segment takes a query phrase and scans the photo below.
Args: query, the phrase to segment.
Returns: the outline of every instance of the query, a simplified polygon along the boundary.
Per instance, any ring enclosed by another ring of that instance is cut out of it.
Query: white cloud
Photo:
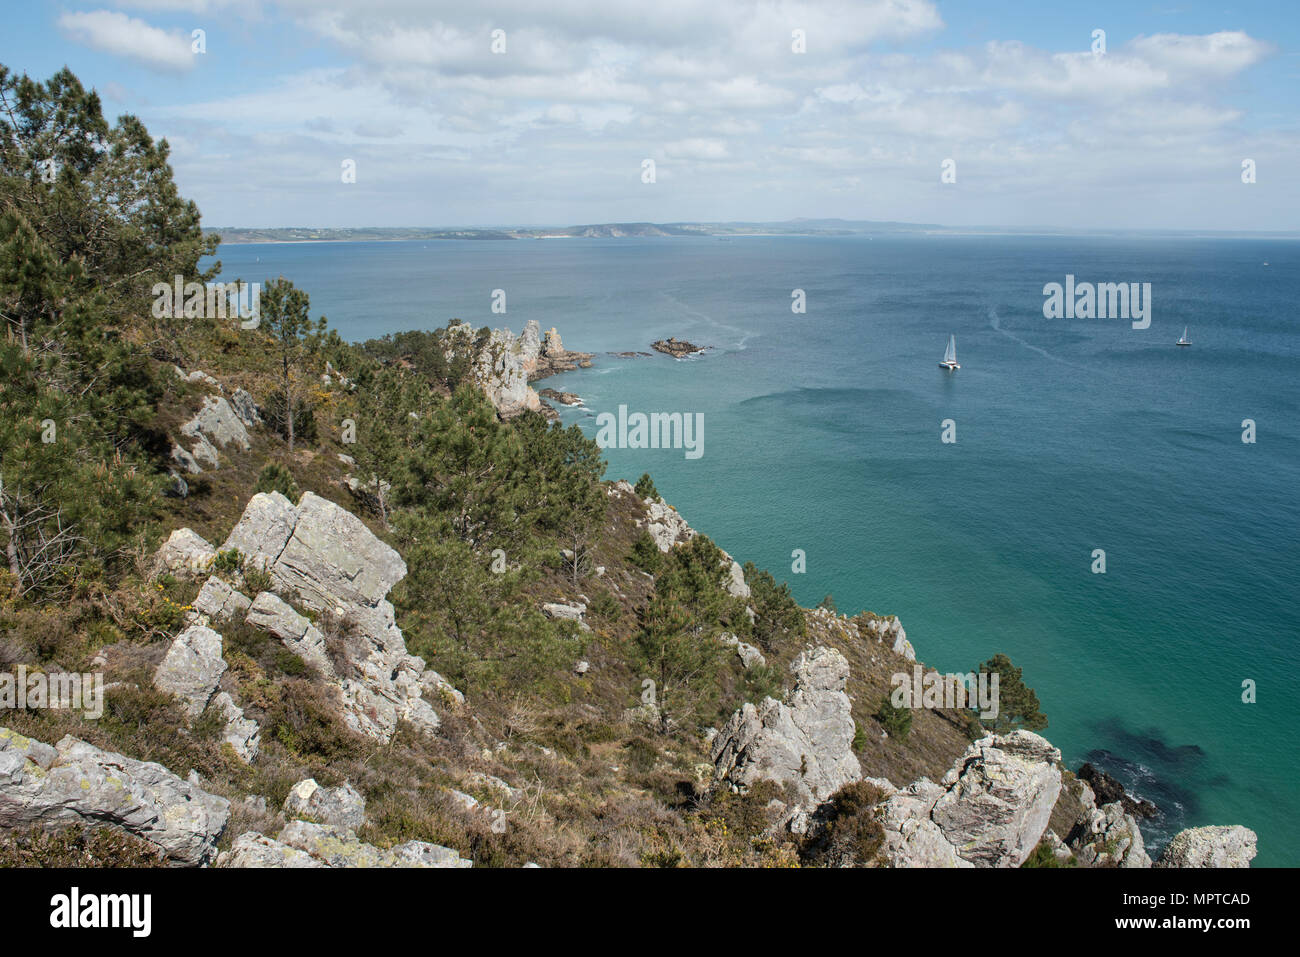
[[[178,31],[168,32],[120,12],[99,10],[87,12],[68,12],[59,16],[58,25],[73,40],[98,50],[133,60],[151,68],[176,72],[192,69],[194,65],[190,36]]]

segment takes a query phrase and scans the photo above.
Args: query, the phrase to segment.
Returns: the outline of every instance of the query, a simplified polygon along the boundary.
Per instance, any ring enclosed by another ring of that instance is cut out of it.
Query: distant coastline
[[[1300,240],[1300,231],[1263,231],[1063,229],[1054,227],[948,226],[937,224],[817,219],[801,219],[782,222],[740,222],[614,223],[536,227],[362,227],[358,228],[308,227],[204,227],[204,234],[219,234],[225,244],[301,244],[354,242],[398,242],[452,240],[495,241],[587,238],[591,239],[672,238],[848,237],[895,236],[899,235],[965,237],[998,236],[1125,237],[1135,239],[1227,239]]]

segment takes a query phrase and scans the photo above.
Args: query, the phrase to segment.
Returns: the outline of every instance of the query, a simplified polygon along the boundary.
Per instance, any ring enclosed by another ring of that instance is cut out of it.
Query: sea
[[[820,237],[765,236],[222,245],[222,278],[264,281],[283,274],[309,293],[313,310],[350,341],[445,325],[451,318],[519,331],[529,319],[558,330],[567,348],[596,354],[591,366],[538,383],[582,397],[560,417],[595,437],[601,412],[701,414],[702,455],[679,448],[607,448],[608,477],[634,479],[649,471],[664,498],[732,555],[767,569],[809,607],[829,595],[841,613],[898,614],[922,662],[946,672],[966,672],[1000,652],[1020,667],[1051,722],[1045,732],[1072,769],[1089,760],[1162,809],[1158,819],[1141,823],[1151,851],[1183,827],[1243,823],[1260,836],[1256,866],[1300,866],[1300,755],[1285,692],[1300,670],[1300,402],[1300,241],[1263,239],[887,233]],[[1046,318],[1044,286],[1074,283],[1150,283],[1149,327],[1118,318]],[[695,357],[619,356],[671,335],[708,348]],[[960,371],[939,368],[950,335],[955,337]],[[1191,347],[1175,346],[1186,327]]]

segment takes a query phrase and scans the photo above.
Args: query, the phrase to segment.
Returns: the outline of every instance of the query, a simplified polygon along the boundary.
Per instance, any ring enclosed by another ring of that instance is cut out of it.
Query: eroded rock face
[[[248,597],[237,591],[228,583],[214,575],[207,580],[193,603],[194,610],[208,618],[208,623],[224,623],[240,612],[247,612],[251,604]]]
[[[260,728],[256,722],[244,716],[244,712],[235,703],[233,698],[227,692],[220,692],[212,699],[212,706],[219,710],[226,722],[222,731],[222,740],[230,745],[240,759],[247,764],[255,759],[260,749]]]
[[[712,740],[711,753],[716,779],[742,791],[761,779],[791,786],[797,796],[796,809],[812,810],[846,784],[862,779],[862,771],[852,748],[854,729],[850,700],[844,690],[850,671],[845,657],[832,648],[820,647],[801,654],[792,665],[796,683],[787,703],[767,698],[758,706],[746,703]]]
[[[354,831],[364,824],[365,800],[348,782],[336,788],[324,788],[313,779],[309,778],[297,783],[291,790],[284,804],[286,814]]]
[[[675,509],[661,501],[652,501],[647,506],[647,530],[661,552],[667,552],[676,544],[689,541],[696,533],[679,514]]]
[[[187,865],[206,864],[216,856],[215,844],[229,818],[229,802],[175,776],[160,764],[136,761],[66,735],[54,748],[0,727],[0,827],[61,826],[72,824],[117,827],[159,848],[172,863]]]
[[[377,538],[354,514],[308,491],[296,506],[277,492],[254,495],[224,547],[238,549],[245,559],[269,573],[276,591],[297,601],[303,608],[331,621],[336,643],[332,650],[323,631],[276,594],[264,591],[254,599],[245,620],[272,633],[337,686],[344,722],[360,733],[386,742],[403,719],[426,731],[436,730],[441,722],[423,691],[437,688],[440,697],[449,699],[444,678],[426,669],[422,659],[409,655],[386,594],[406,573],[406,565],[396,551]]]
[[[911,661],[916,661],[915,652],[899,620],[895,615],[885,618],[873,618],[868,621],[866,627],[869,633],[873,635],[879,640],[890,645],[892,651]]]
[[[1227,826],[1211,826],[1187,829],[1178,833],[1170,842],[1155,865],[1159,868],[1247,868],[1257,853],[1257,835],[1251,830],[1240,825]]]

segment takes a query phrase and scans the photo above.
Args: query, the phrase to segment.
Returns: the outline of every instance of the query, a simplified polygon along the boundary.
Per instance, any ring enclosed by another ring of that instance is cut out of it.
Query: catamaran
[[[940,367],[953,371],[961,368],[957,361],[955,339],[955,335],[950,335],[950,339],[943,360],[939,363]]]
[[[1188,330],[1186,326],[1183,335],[1176,343],[1177,346],[1185,347],[1192,345],[1191,341],[1188,337]]]

